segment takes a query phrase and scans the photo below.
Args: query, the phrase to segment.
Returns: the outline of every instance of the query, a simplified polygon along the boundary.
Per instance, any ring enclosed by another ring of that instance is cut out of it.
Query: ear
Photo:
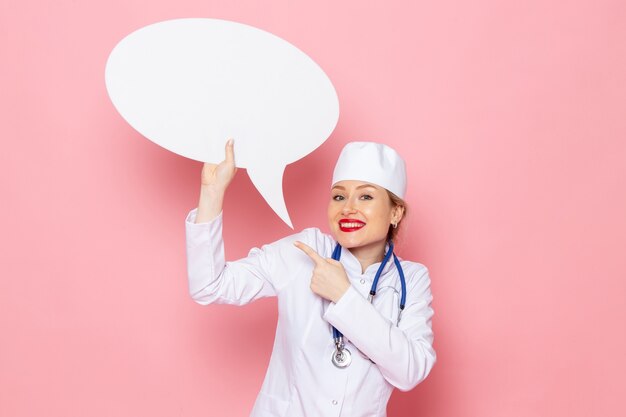
[[[396,223],[399,223],[403,217],[404,213],[404,206],[398,205],[396,205],[392,210],[392,221]]]

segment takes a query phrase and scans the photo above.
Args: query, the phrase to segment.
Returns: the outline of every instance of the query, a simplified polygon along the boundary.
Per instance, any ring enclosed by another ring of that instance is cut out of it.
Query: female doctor
[[[385,416],[387,403],[394,387],[404,391],[409,391],[427,377],[436,359],[433,342],[430,281],[427,268],[419,263],[399,259],[393,252],[393,241],[406,209],[403,199],[406,188],[405,163],[396,151],[386,145],[370,142],[349,142],[341,152],[334,171],[328,207],[329,236],[316,228],[310,228],[259,248],[253,248],[245,258],[229,262],[225,260],[222,232],[222,205],[225,192],[236,171],[232,138],[225,146],[226,159],[219,164],[203,164],[199,207],[190,211],[186,219],[186,240],[189,293],[198,304],[220,303],[243,305],[262,297],[277,296],[279,313],[274,346],[265,378],[251,413],[252,417],[344,416],[348,417]]]

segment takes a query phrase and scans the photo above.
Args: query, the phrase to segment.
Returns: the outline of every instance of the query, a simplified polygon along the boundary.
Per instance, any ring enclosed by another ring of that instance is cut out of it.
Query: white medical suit
[[[315,228],[310,228],[250,251],[247,258],[226,263],[222,235],[222,213],[210,222],[195,224],[197,209],[192,209],[186,219],[186,241],[189,293],[198,304],[220,303],[242,305],[262,297],[277,296],[279,314],[273,350],[265,378],[250,417],[305,417],[386,417],[386,405],[394,387],[404,391],[411,389],[427,377],[436,360],[433,344],[430,280],[427,268],[422,264],[401,260],[407,287],[406,306],[397,325],[401,287],[399,276],[393,261],[387,263],[379,280],[377,292],[372,304],[366,299],[379,264],[370,265],[362,275],[360,262],[344,247],[340,258],[352,285],[337,303],[326,300],[311,291],[310,284],[314,262],[292,243],[298,240],[304,242],[322,256],[330,258],[336,243],[332,237]],[[334,366],[330,360],[335,349],[331,324],[343,333],[346,348],[352,353],[352,363],[343,370]]]

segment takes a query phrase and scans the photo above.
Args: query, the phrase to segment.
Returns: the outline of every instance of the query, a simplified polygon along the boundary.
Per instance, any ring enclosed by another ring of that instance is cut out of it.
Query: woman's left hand
[[[312,259],[315,264],[310,286],[311,290],[318,295],[326,299],[336,303],[351,285],[344,268],[340,262],[330,258],[324,258],[307,245],[301,242],[297,241],[293,244],[303,251]]]

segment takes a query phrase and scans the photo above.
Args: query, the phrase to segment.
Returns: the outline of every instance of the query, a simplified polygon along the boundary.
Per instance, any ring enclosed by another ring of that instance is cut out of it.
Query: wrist
[[[203,223],[211,220],[218,216],[222,210],[224,198],[224,191],[214,187],[202,185],[200,195],[198,206],[198,210],[196,219],[196,223]]]
[[[214,184],[201,184],[201,194],[205,194],[213,196],[222,195],[224,195],[226,191],[225,187],[218,186]]]
[[[335,303],[339,302],[339,301],[343,296],[347,292],[351,285],[348,281],[342,288],[341,287],[332,301]]]

